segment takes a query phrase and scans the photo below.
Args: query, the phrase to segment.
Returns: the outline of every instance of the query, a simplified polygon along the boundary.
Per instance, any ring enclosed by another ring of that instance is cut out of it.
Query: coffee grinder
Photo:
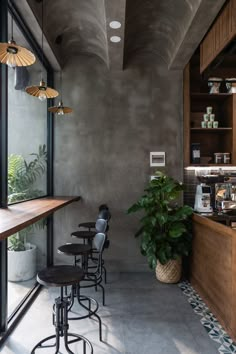
[[[213,209],[211,205],[211,192],[212,194],[211,188],[210,186],[204,183],[202,183],[197,185],[195,197],[194,209],[196,212],[203,213],[212,213],[213,211]]]

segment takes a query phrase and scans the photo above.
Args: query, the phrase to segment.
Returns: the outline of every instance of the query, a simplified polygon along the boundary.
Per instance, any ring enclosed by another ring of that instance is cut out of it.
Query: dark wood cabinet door
[[[202,73],[212,61],[214,59],[215,53],[215,27],[212,27],[212,28],[208,33],[204,39],[200,46],[200,72]]]
[[[215,51],[214,56],[216,56],[229,42],[231,38],[231,27],[232,29],[231,22],[231,5],[229,2],[226,7],[225,7],[220,15],[217,19],[214,25],[215,29]]]

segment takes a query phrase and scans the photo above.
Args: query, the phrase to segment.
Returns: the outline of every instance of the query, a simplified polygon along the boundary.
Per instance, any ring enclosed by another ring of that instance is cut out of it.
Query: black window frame
[[[0,241],[0,346],[2,345],[32,303],[41,287],[38,283],[34,288],[30,290],[26,297],[22,301],[9,319],[7,317],[7,285],[8,281],[7,276],[7,239]],[[7,164],[8,156],[8,66],[0,63],[0,208],[7,208],[8,206]],[[47,72],[47,84],[53,88],[54,71],[46,57],[42,53],[42,49],[35,39],[15,5],[11,0],[0,0],[0,42],[8,42],[8,12],[11,15],[32,49]],[[47,119],[47,191],[46,196],[54,196],[53,185],[53,164],[54,126],[54,115],[47,110],[47,114],[44,119]],[[53,265],[53,216],[47,217],[47,266]],[[47,100],[47,107],[53,105],[53,99]]]

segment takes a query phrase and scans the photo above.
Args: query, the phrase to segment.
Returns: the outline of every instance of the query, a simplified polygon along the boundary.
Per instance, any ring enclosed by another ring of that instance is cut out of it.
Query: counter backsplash
[[[185,186],[184,199],[184,203],[191,206],[192,207],[194,207],[195,195],[196,189],[196,185],[200,183],[199,182],[196,175],[195,174],[195,170],[186,170],[185,168],[184,173],[184,182]],[[235,169],[225,170],[224,171],[223,170],[224,174],[236,174],[236,166]],[[211,169],[211,174],[217,174],[219,173],[219,169]]]

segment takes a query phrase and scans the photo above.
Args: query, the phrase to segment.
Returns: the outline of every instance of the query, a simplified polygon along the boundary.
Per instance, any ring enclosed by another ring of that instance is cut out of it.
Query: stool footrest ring
[[[91,344],[88,340],[88,339],[81,335],[79,335],[72,333],[67,333],[67,337],[63,339],[65,339],[65,348],[67,352],[67,353],[74,354],[76,353],[72,352],[68,346],[68,344],[71,344],[79,341],[83,341],[83,352],[86,353],[86,345],[88,346],[90,350],[90,354],[93,354],[93,348]],[[43,339],[35,345],[36,346],[32,349],[31,354],[35,354],[35,351],[38,349],[48,348],[53,347],[57,347],[56,350],[55,354],[60,353],[59,348],[59,343],[57,343],[57,337],[56,335],[52,335]],[[45,343],[55,338],[56,340],[54,344],[42,345]],[[68,340],[68,337],[72,337],[75,339],[69,340]]]
[[[97,313],[99,307],[98,303],[94,298],[87,296],[79,294],[77,294],[77,300],[80,306],[85,309],[89,313],[84,315],[72,317],[68,317],[68,320],[79,320],[84,319],[89,317],[90,319],[93,315],[98,320],[99,324],[99,338],[101,342],[102,340],[102,322],[100,317]],[[88,307],[82,303],[84,301],[88,301],[89,305]],[[91,307],[91,303],[93,303],[93,308]],[[70,309],[69,314],[71,311],[71,306]]]

